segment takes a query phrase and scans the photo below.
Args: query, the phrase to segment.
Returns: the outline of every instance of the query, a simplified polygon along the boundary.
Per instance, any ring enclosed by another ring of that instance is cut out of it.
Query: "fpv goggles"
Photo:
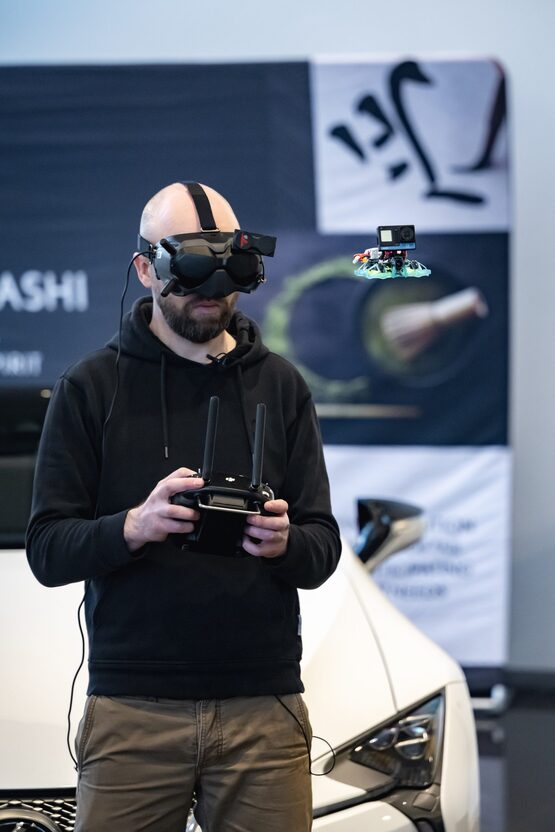
[[[202,187],[197,182],[183,182],[192,197],[201,227],[200,232],[173,235],[163,238],[153,245],[139,235],[138,240],[139,250],[147,255],[154,266],[156,277],[165,283],[161,293],[165,297],[171,293],[181,297],[193,293],[206,298],[222,298],[236,291],[249,293],[256,289],[265,279],[263,256],[273,256],[277,238],[244,231],[222,232],[216,226],[208,198]]]

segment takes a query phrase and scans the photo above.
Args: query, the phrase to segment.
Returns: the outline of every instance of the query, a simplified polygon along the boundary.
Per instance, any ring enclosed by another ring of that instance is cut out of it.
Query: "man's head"
[[[199,217],[192,198],[186,186],[181,183],[175,183],[164,188],[154,195],[146,204],[141,217],[140,234],[151,243],[155,243],[163,237],[186,233],[201,232],[201,227]],[[232,232],[239,227],[238,220],[229,204],[222,195],[206,185],[201,185],[207,196],[216,224],[221,232]]]
[[[238,291],[221,298],[209,299],[193,293],[180,298],[173,294],[163,297],[161,293],[163,285],[157,277],[153,264],[144,256],[135,261],[137,273],[142,284],[153,292],[153,317],[161,315],[166,323],[174,333],[194,343],[204,343],[216,337],[228,327],[235,307]],[[140,235],[153,245],[163,238],[181,234],[200,233],[202,229],[197,210],[188,189],[181,183],[175,183],[164,188],[152,197],[146,204],[141,217]],[[230,204],[215,190],[203,185],[216,224],[220,232],[232,232],[240,226]]]

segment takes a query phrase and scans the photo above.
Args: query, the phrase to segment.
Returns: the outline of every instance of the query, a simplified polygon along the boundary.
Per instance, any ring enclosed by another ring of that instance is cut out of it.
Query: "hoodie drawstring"
[[[243,423],[247,437],[247,439],[252,457],[254,450],[252,431],[252,427],[249,423],[247,412],[247,406],[243,381],[243,377],[241,364],[239,363],[235,365],[237,373],[237,379],[239,391]]]
[[[166,385],[166,355],[163,351],[161,354],[160,377],[160,385],[161,407],[163,440],[164,458],[168,460],[169,454],[169,441],[168,418],[167,404]]]

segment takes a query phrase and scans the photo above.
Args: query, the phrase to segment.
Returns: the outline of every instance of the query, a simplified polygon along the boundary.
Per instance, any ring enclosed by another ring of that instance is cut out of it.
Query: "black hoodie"
[[[339,531],[330,510],[329,489],[317,421],[308,387],[292,365],[266,349],[254,324],[238,312],[229,327],[238,344],[232,352],[207,365],[183,359],[165,347],[149,329],[152,300],[143,297],[123,320],[118,392],[106,426],[116,384],[117,338],[70,368],[59,380],[49,405],[36,466],[32,514],[27,535],[27,555],[38,581],[51,587],[86,580],[86,616],[89,639],[89,693],[199,699],[301,692],[299,665],[302,650],[297,588],[316,588],[335,570],[340,553]],[[201,467],[209,398],[214,394],[220,398],[218,438],[215,451],[215,470],[233,474],[250,474],[252,433],[258,401],[267,405],[266,441],[263,477],[277,496],[289,502],[290,536],[286,555],[273,559],[184,552],[171,540],[149,544],[131,555],[123,538],[126,511],[144,501],[158,481],[182,465],[194,469]]]

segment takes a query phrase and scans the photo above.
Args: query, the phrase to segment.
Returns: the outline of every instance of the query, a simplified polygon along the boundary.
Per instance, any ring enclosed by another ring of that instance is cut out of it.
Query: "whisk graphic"
[[[431,302],[420,302],[396,305],[383,313],[380,323],[382,333],[398,357],[406,361],[412,361],[434,344],[444,332],[472,317],[484,318],[490,313],[485,299],[477,288],[472,287]]]

